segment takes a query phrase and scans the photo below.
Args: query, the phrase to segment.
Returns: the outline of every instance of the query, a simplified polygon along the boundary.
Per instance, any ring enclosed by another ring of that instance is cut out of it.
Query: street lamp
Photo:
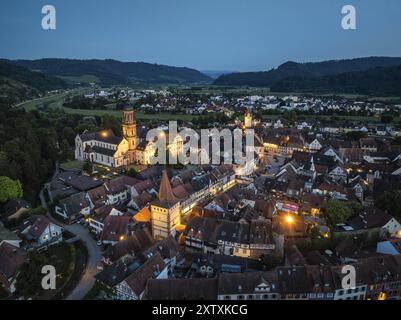
[[[289,224],[293,224],[294,222],[294,218],[290,215],[289,214],[285,216],[285,221]]]

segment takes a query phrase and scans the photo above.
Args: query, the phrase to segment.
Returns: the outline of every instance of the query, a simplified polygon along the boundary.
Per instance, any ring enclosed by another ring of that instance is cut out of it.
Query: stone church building
[[[123,111],[122,129],[123,137],[116,137],[111,130],[104,130],[92,133],[86,132],[77,136],[75,140],[75,159],[82,161],[89,161],[111,167],[119,167],[132,164],[135,162],[136,158],[135,154],[137,145],[137,137],[136,122],[133,107],[126,107]]]

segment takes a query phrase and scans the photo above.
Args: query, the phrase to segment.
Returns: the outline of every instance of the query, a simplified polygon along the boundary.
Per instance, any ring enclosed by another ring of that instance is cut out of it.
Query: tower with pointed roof
[[[126,106],[123,111],[123,116],[122,127],[123,137],[127,140],[128,144],[128,157],[129,157],[128,161],[131,165],[135,160],[135,152],[137,145],[137,140],[136,123],[134,111],[132,107],[128,106]]]
[[[156,200],[152,202],[151,207],[152,234],[155,239],[162,239],[166,238],[170,235],[175,235],[176,228],[180,223],[181,220],[180,215],[180,201],[174,196],[168,176],[166,169],[162,174],[162,178],[159,191],[158,196]]]

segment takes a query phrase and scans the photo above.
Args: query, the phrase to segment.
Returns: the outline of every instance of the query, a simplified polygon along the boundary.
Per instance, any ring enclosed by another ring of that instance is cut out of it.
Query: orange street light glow
[[[379,300],[386,300],[387,298],[387,294],[383,292],[380,292],[378,299]]]
[[[285,221],[290,224],[294,223],[294,219],[291,215],[287,215],[285,218]]]

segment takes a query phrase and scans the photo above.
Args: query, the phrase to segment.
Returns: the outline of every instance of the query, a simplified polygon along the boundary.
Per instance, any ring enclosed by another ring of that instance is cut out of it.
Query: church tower
[[[123,137],[128,141],[129,151],[128,149],[129,159],[129,163],[133,163],[135,160],[135,152],[137,145],[137,141],[136,122],[133,108],[129,106],[126,106],[123,111],[123,116],[122,127]]]
[[[245,114],[244,121],[244,125],[245,129],[251,129],[253,125],[252,124],[252,115],[250,111],[248,109]]]
[[[167,238],[170,235],[175,235],[176,227],[180,224],[181,220],[180,211],[180,202],[174,195],[171,186],[166,169],[163,173],[159,191],[158,196],[156,200],[152,202],[151,207],[152,234],[155,239],[158,240]]]

